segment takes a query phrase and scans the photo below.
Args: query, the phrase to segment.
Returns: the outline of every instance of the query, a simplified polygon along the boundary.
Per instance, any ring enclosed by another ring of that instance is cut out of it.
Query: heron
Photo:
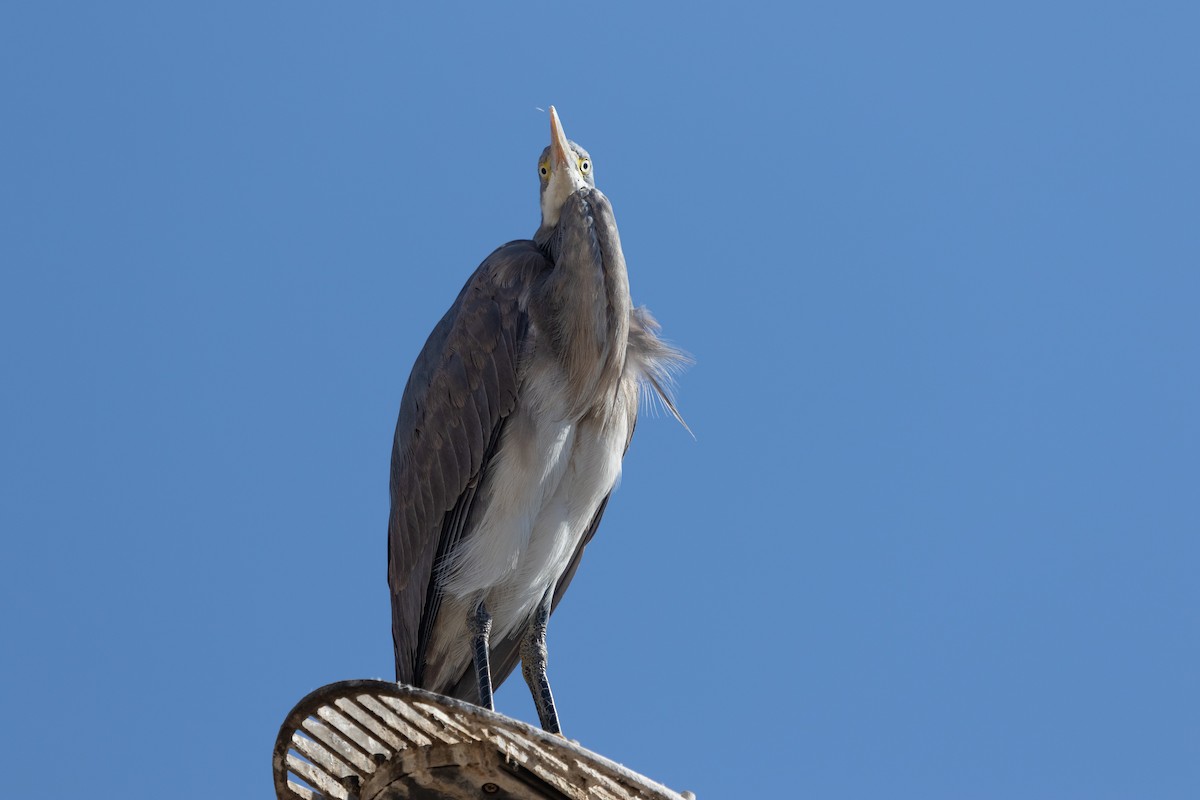
[[[504,243],[480,264],[428,338],[413,367],[402,396],[391,457],[388,572],[397,681],[494,709],[492,693],[521,662],[544,731],[562,734],[547,674],[547,626],[604,514],[634,432],[642,393],[657,400],[682,423],[669,391],[671,375],[689,359],[659,336],[660,327],[648,310],[631,304],[625,261],[610,201],[596,188],[591,155],[566,137],[554,106],[549,107],[550,142],[539,158],[541,222],[532,238]]]

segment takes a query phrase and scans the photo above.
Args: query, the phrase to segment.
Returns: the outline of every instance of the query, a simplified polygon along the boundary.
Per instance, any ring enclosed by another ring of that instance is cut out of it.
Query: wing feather
[[[420,680],[429,632],[441,602],[436,562],[464,533],[481,473],[495,447],[502,424],[514,409],[520,380],[520,359],[530,324],[522,299],[529,287],[552,265],[532,241],[517,241],[497,249],[477,269],[429,337],[414,366],[401,401],[392,454],[388,573],[393,615],[393,633],[397,680],[411,684]]]

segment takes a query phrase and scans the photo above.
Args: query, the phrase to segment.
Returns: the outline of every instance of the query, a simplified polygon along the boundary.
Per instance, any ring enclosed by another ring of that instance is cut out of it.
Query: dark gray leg
[[[470,618],[469,623],[471,630],[475,669],[481,706],[490,710],[494,710],[489,659],[489,640],[492,623],[492,617],[481,600],[475,612]]]
[[[551,606],[553,588],[545,596],[535,612],[522,640],[520,648],[523,675],[532,693],[542,727],[548,732],[561,735],[560,725],[547,675],[547,652],[546,637],[548,620]]]

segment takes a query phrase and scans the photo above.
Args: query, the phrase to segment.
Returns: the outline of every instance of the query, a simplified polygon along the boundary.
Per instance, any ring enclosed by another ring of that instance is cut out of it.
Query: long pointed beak
[[[587,181],[582,174],[577,163],[577,159],[563,130],[556,109],[550,105],[551,139],[549,158],[549,176],[541,191],[542,228],[557,226],[562,207],[569,196],[588,186]]]
[[[555,107],[551,105],[549,109],[551,128],[551,155],[553,168],[565,167],[569,169],[574,168],[572,153]]]

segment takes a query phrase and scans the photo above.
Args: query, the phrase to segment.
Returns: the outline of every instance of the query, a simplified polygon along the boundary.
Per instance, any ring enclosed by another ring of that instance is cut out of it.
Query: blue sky
[[[538,221],[536,158],[548,140],[547,105],[594,157],[598,184],[614,202],[635,295],[697,361],[679,382],[679,402],[696,440],[666,418],[643,419],[599,536],[550,628],[551,674],[567,734],[593,749],[698,797],[1185,798],[1200,790],[1200,323],[1200,12],[1190,3],[948,3],[694,6],[591,4],[416,8],[397,3],[112,3],[7,3],[0,12],[0,500],[4,788],[11,796],[95,794],[270,797],[270,744],[286,712],[307,691],[334,680],[392,674],[384,560],[389,446],[403,383],[425,337],[477,263],[502,242],[531,235]],[[537,718],[518,679],[498,692],[501,711]]]

